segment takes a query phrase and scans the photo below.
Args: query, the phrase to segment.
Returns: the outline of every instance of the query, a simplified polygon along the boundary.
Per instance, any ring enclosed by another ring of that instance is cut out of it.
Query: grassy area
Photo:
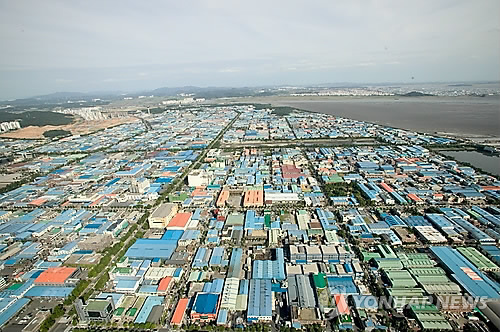
[[[374,204],[367,198],[365,196],[355,182],[347,183],[343,182],[341,183],[329,183],[324,185],[323,188],[325,194],[327,198],[334,196],[349,196],[353,195],[361,206],[370,206]]]

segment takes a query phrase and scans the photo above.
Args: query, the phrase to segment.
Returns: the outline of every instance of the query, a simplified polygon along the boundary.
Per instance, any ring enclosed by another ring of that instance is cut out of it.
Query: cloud
[[[224,68],[218,71],[221,73],[239,73],[243,70],[240,68]]]
[[[227,0],[178,2],[154,0],[146,2],[128,1],[72,1],[56,0],[48,2],[0,0],[0,38],[3,44],[0,59],[0,99],[46,89],[59,89],[63,82],[54,80],[63,76],[74,89],[85,89],[93,82],[109,83],[104,89],[113,89],[117,83],[127,81],[127,88],[142,89],[147,82],[165,84],[218,85],[239,82],[266,84],[280,80],[284,83],[323,81],[328,71],[339,81],[374,80],[368,70],[365,76],[357,73],[357,68],[377,71],[376,81],[387,81],[395,78],[405,65],[410,72],[418,72],[422,80],[448,80],[462,73],[461,80],[478,79],[499,79],[500,65],[500,2],[496,0],[471,1],[467,0],[375,1],[302,1],[296,0],[237,2]],[[20,84],[9,85],[13,78]],[[90,72],[95,79],[88,78]]]
[[[73,80],[61,78],[57,78],[56,77],[55,82],[58,83],[62,84],[69,83],[73,82]]]

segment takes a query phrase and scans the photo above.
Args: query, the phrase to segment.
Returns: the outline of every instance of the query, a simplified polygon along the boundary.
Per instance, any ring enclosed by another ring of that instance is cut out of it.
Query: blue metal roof
[[[352,276],[336,276],[330,275],[326,277],[329,289],[331,294],[358,294],[358,290],[353,280]]]
[[[217,304],[219,296],[218,294],[208,293],[198,293],[195,299],[195,301],[192,310],[197,313],[202,314],[215,314],[217,311]]]
[[[254,260],[252,270],[252,278],[257,279],[272,279],[283,280],[286,278],[284,268],[284,254],[282,248],[275,249],[276,256],[276,260]]]
[[[432,252],[451,272],[454,279],[470,294],[475,297],[483,297],[496,299],[500,299],[500,285],[492,280],[480,271],[461,254],[456,250],[446,246],[435,246],[429,248]]]
[[[272,317],[272,285],[271,280],[251,279],[250,283],[248,301],[248,305],[247,314],[248,320],[258,319],[260,317]]]
[[[69,287],[49,286],[34,286],[28,290],[25,294],[25,297],[47,297],[64,298],[66,297],[73,291],[74,287]]]
[[[162,296],[148,296],[141,309],[134,322],[135,323],[145,323],[154,306],[158,305],[162,305],[164,297]]]
[[[21,298],[17,300],[12,298],[13,299],[0,299],[0,308],[3,308],[7,306],[7,304],[10,304],[10,306],[0,314],[0,327],[4,325],[7,322],[15,315],[27,304],[31,301],[30,300],[26,298]]]
[[[227,322],[228,314],[228,310],[224,309],[220,310],[218,315],[216,323],[218,324],[225,325]]]
[[[227,274],[227,278],[239,278],[239,277],[241,270],[241,266],[242,262],[241,261],[243,252],[241,248],[233,248],[229,264],[229,266]]]
[[[152,258],[170,259],[177,246],[177,242],[168,240],[144,239],[138,239],[127,251],[125,255],[130,258],[141,259],[154,259]]]

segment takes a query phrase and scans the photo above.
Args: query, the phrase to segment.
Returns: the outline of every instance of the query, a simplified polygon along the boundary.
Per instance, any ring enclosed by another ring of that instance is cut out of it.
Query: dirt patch
[[[69,131],[74,135],[82,135],[91,133],[103,129],[131,122],[138,121],[138,119],[134,117],[124,117],[122,118],[116,118],[94,121],[77,120],[76,122],[67,125],[55,126],[50,125],[44,126],[30,126],[13,131],[0,135],[0,137],[5,138],[30,139],[44,139],[43,132],[50,130],[64,130]]]

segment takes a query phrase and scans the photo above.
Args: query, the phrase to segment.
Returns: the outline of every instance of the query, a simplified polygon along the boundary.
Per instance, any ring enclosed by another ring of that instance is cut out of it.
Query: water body
[[[388,126],[435,134],[436,133],[447,133],[459,136],[500,136],[500,96],[487,96],[485,97],[335,97],[331,98],[311,97],[279,98],[272,103],[278,105],[288,106],[370,122]]]
[[[468,162],[476,167],[496,175],[500,175],[500,156],[494,155],[488,155],[475,151],[440,151],[441,154],[455,158],[457,161]]]

